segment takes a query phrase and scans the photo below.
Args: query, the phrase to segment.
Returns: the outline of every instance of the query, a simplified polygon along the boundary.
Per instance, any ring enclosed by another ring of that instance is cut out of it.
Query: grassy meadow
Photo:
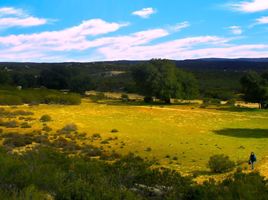
[[[251,151],[255,152],[258,158],[258,166],[268,154],[268,112],[256,109],[222,110],[214,108],[201,108],[197,105],[136,105],[133,103],[123,103],[115,100],[111,101],[107,100],[96,102],[84,98],[81,105],[38,105],[28,106],[24,105],[15,107],[3,107],[8,110],[19,110],[32,111],[34,120],[30,121],[31,128],[23,129],[19,127],[13,128],[3,128],[3,131],[10,132],[14,131],[22,133],[32,132],[34,130],[42,130],[43,124],[38,120],[42,115],[47,114],[52,117],[52,121],[45,123],[53,130],[48,134],[53,134],[67,124],[73,123],[77,125],[79,132],[85,133],[89,137],[97,133],[101,135],[102,139],[98,140],[85,140],[79,141],[80,145],[92,144],[96,146],[101,147],[107,151],[114,151],[122,154],[126,154],[132,152],[150,160],[154,159],[158,165],[168,167],[179,170],[181,173],[186,174],[194,172],[204,174],[208,171],[206,166],[210,156],[217,154],[226,154],[233,160],[247,166],[246,162]]]

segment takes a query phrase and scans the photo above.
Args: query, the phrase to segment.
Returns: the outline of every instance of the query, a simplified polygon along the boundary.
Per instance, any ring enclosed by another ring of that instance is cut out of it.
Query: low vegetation
[[[72,93],[63,93],[59,91],[54,90],[40,89],[26,89],[20,90],[15,88],[9,87],[8,88],[4,88],[0,89],[0,105],[15,105],[28,104],[32,105],[41,104],[56,104],[73,105],[77,105],[81,103],[81,99],[80,95]]]

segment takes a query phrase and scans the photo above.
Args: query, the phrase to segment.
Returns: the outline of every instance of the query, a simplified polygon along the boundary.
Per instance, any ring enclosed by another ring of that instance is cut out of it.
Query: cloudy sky
[[[268,0],[0,0],[0,61],[22,61],[45,62],[80,61],[85,62],[90,61],[113,60],[145,60],[153,58],[164,58],[180,60],[186,59],[220,57],[224,58],[255,57],[268,57]]]

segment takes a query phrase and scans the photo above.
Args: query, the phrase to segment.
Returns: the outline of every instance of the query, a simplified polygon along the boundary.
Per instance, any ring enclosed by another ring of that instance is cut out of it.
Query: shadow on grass
[[[255,108],[239,107],[235,107],[229,106],[231,107],[221,107],[216,109],[222,111],[238,112],[257,112],[266,111],[261,109]]]
[[[228,129],[215,130],[214,132],[219,135],[234,137],[241,138],[268,138],[268,129],[256,129],[238,128],[237,129],[231,128],[226,128]]]
[[[163,107],[183,105],[196,106],[196,104],[194,103],[187,103],[189,102],[182,103],[178,102],[178,103],[167,104],[163,102],[157,102],[147,103],[143,101],[125,101],[125,102],[120,100],[116,100],[106,99],[108,100],[103,100],[93,101],[94,103],[101,104],[117,106],[147,106],[149,107],[154,106],[158,106]]]

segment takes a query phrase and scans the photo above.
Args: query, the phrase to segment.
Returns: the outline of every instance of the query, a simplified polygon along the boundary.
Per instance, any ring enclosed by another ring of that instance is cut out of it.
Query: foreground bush
[[[229,159],[229,157],[225,155],[221,154],[219,155],[215,155],[210,157],[210,159],[208,163],[208,167],[210,168],[212,172],[219,173],[227,172],[233,170],[235,166],[235,163]]]
[[[8,154],[5,150],[0,148],[0,199],[29,199],[36,200],[43,199],[68,200],[116,200],[120,199],[129,200],[152,200],[170,200],[174,199],[183,200],[220,200],[224,199],[233,200],[241,199],[246,200],[266,200],[268,194],[267,181],[257,173],[249,174],[237,173],[232,177],[220,183],[212,181],[207,182],[202,185],[194,184],[189,177],[184,177],[175,171],[169,170],[164,168],[160,169],[151,168],[152,164],[132,154],[120,158],[116,161],[109,164],[106,162],[79,156],[69,156],[49,148],[40,148],[29,151],[22,155],[15,155]]]

